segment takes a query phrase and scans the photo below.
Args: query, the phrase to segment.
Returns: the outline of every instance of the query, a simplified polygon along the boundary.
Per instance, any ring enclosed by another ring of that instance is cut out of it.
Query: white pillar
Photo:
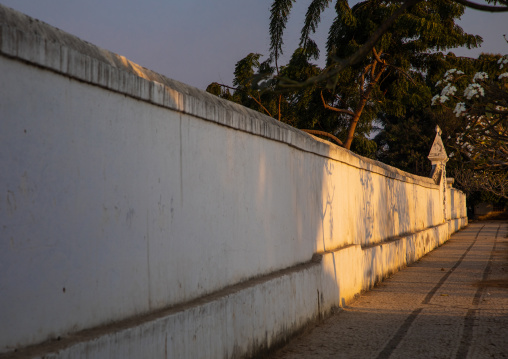
[[[448,158],[441,137],[442,132],[439,126],[436,126],[436,136],[429,154],[428,158],[432,164],[432,168],[431,172],[430,177],[433,178],[434,182],[440,186],[440,195],[441,201],[443,208],[443,215],[444,221],[448,221],[446,208],[447,204],[447,198],[446,194],[447,190],[446,171],[446,165]]]

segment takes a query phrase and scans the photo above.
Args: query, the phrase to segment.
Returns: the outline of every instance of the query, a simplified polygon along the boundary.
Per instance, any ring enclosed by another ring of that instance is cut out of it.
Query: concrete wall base
[[[468,217],[464,217],[460,218],[452,219],[448,221],[449,231],[451,233],[453,233],[468,225]]]
[[[129,358],[152,357],[177,358],[235,358],[259,356],[285,343],[311,323],[329,315],[352,300],[362,292],[371,288],[377,283],[398,270],[420,258],[449,239],[451,233],[448,228],[462,228],[467,222],[467,218],[462,218],[416,233],[396,238],[378,245],[363,248],[359,245],[352,245],[338,250],[315,255],[311,261],[265,276],[253,279],[190,302],[140,317],[88,330],[63,338],[7,354],[11,358]]]

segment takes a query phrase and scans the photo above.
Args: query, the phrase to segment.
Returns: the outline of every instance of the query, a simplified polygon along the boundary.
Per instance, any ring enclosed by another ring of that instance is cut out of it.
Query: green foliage
[[[254,69],[260,67],[259,59],[261,56],[261,54],[255,53],[251,53],[243,59],[237,62],[235,66],[233,85],[238,86],[245,88],[252,88],[252,79],[254,75]]]
[[[270,44],[270,60],[274,60],[277,66],[277,61],[280,55],[283,54],[282,46],[283,44],[283,33],[286,27],[286,26],[292,6],[295,0],[278,0],[273,2],[271,9],[270,22],[269,29],[271,41]]]
[[[412,109],[407,115],[402,117],[394,116],[385,119],[383,129],[375,139],[379,149],[376,157],[383,162],[391,165],[408,172],[423,176],[428,176],[430,172],[431,168],[430,162],[427,157],[435,135],[434,127],[435,129],[436,120],[429,108],[425,109],[418,107]]]
[[[321,14],[329,4],[332,0],[313,0],[309,6],[306,15],[304,25],[301,31],[300,43],[299,45],[308,56],[317,59],[319,56],[319,50],[315,42],[310,39],[310,34],[315,33],[321,17]]]
[[[378,148],[377,143],[373,140],[369,139],[364,136],[356,135],[355,140],[352,145],[351,150],[352,151],[362,156],[367,157],[372,159],[376,159],[377,149]]]
[[[337,62],[352,55],[366,43],[384,21],[400,8],[401,4],[371,0],[361,1],[351,8],[346,0],[337,0],[334,5],[336,16],[329,30],[326,44],[327,58],[327,67],[322,69],[309,61],[318,57],[319,49],[311,37],[319,24],[322,12],[330,5],[331,0],[313,0],[308,7],[300,38],[300,47],[295,50],[288,63],[284,65],[277,64],[282,53],[283,35],[294,0],[273,0],[270,13],[270,54],[266,62],[260,62],[261,54],[250,54],[235,65],[234,92],[220,90],[211,85],[208,90],[215,94],[259,111],[299,128],[326,131],[344,140],[350,136],[358,143],[350,146],[353,151],[372,157],[377,153],[382,158],[391,161],[406,155],[407,167],[421,171],[422,158],[401,146],[399,156],[385,156],[397,146],[392,138],[418,125],[419,118],[428,106],[431,96],[429,74],[435,77],[436,69],[443,69],[444,63],[436,51],[458,46],[477,46],[481,41],[480,37],[466,34],[454,21],[463,14],[464,7],[450,1],[432,0],[418,3],[405,11],[383,35],[375,46],[379,58],[372,52],[358,62],[335,75],[330,87],[330,79],[322,76],[336,66]],[[367,139],[376,120],[384,128],[376,142]],[[281,79],[288,79],[295,83],[307,83],[309,86],[296,86],[283,91],[278,86]],[[429,120],[420,124],[428,127],[424,132],[432,133],[436,120]]]
[[[214,95],[225,99],[232,100],[232,97],[228,89],[227,89],[215,82],[207,86],[206,91]]]

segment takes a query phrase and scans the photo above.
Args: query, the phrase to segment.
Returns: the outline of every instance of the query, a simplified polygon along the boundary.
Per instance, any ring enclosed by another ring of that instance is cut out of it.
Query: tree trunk
[[[354,115],[350,123],[346,140],[344,143],[344,148],[350,150],[351,145],[353,140],[355,131],[360,117],[373,89],[376,85],[380,78],[386,67],[383,63],[383,65],[378,72],[373,81],[369,85],[366,91],[362,94],[361,99],[354,113]]]
[[[350,150],[350,149],[353,139],[356,127],[362,112],[368,99],[368,94],[367,96],[363,96],[359,104],[356,109],[353,117],[350,123],[346,140],[344,143],[344,148]]]

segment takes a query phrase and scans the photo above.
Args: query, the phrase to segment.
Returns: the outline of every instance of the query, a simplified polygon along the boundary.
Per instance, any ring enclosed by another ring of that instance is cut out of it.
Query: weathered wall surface
[[[266,347],[344,302],[389,273],[414,260],[446,240],[451,232],[467,223],[464,194],[449,188],[448,209],[443,210],[443,191],[431,181],[358,156],[257,113],[149,71],[125,59],[0,5],[0,249],[0,352],[7,352],[79,331],[181,305],[211,294],[217,296],[154,321],[126,327],[124,348],[119,332],[102,334],[96,352],[87,346],[89,356],[141,352],[146,341],[168,344],[168,333],[200,333],[201,345],[191,345],[192,339],[175,339],[171,350],[175,357],[207,357],[213,340],[214,357],[236,357]],[[226,296],[221,291],[254,278],[266,278]],[[87,343],[68,347],[65,355],[78,357]],[[292,267],[290,274],[277,272]],[[317,253],[322,260],[310,261]]]
[[[447,208],[449,209],[450,217],[448,218],[455,219],[467,217],[466,199],[462,191],[450,187],[446,190],[448,190],[448,195],[449,201],[448,199]]]

